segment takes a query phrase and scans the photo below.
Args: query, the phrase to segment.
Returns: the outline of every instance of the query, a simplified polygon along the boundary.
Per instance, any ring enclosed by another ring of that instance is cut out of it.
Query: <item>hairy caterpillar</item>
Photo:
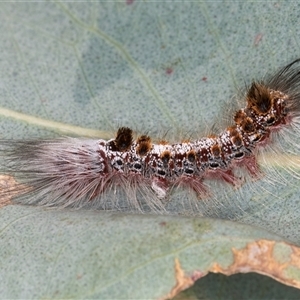
[[[1,141],[2,169],[4,173],[13,174],[20,183],[14,188],[20,195],[15,199],[15,203],[70,207],[106,207],[106,201],[103,195],[120,187],[127,193],[128,204],[136,210],[164,210],[170,191],[179,185],[195,192],[199,202],[210,194],[207,183],[211,180],[219,180],[237,187],[241,184],[241,178],[237,177],[236,170],[243,168],[254,179],[260,177],[260,168],[257,162],[257,154],[261,151],[266,151],[268,145],[273,143],[274,137],[280,149],[281,138],[287,143],[293,142],[280,134],[288,130],[293,137],[299,128],[300,100],[300,59],[296,59],[267,80],[253,82],[245,93],[244,99],[245,105],[234,113],[231,125],[223,130],[217,135],[212,135],[195,140],[171,144],[165,141],[155,144],[148,135],[142,135],[134,140],[132,129],[125,127],[119,128],[116,137],[110,140],[93,140],[70,138],[62,138],[54,140]],[[118,209],[122,205],[116,200],[112,205]]]

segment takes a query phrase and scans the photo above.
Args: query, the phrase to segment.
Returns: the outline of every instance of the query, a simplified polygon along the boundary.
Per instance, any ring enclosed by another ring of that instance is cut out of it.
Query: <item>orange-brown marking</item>
[[[191,140],[189,139],[186,139],[182,140],[182,143],[187,143],[187,144],[191,142]]]
[[[113,141],[116,149],[116,151],[126,151],[131,147],[133,140],[132,131],[130,128],[126,127],[122,127],[118,129],[117,135],[115,140]]]
[[[259,114],[266,115],[271,110],[273,101],[271,96],[270,91],[266,86],[261,83],[257,83],[253,82],[247,94],[247,108],[253,109],[256,114],[261,115]]]
[[[207,137],[209,138],[216,139],[218,136],[214,134],[209,134]]]
[[[171,155],[170,151],[167,150],[165,151],[161,154],[161,158],[165,167],[167,167],[169,161],[171,157]]]
[[[195,162],[196,158],[196,152],[193,150],[192,150],[188,152],[187,155],[187,159],[191,162]]]
[[[237,111],[234,117],[234,119],[235,123],[241,127],[243,131],[244,131],[247,133],[251,133],[255,131],[255,127],[253,123],[253,120],[249,117],[247,115],[243,110],[238,110],[240,111]]]
[[[252,119],[248,117],[246,118],[242,121],[240,125],[245,132],[247,133],[251,133],[255,131],[255,127]]]
[[[227,129],[230,135],[232,143],[237,147],[240,147],[242,144],[242,138],[241,134],[237,131],[236,126],[232,126]]]
[[[158,144],[163,145],[168,145],[169,144],[168,141],[164,140],[160,140],[159,142],[158,140]]]
[[[221,153],[222,150],[219,144],[214,144],[216,145],[211,146],[211,153],[212,153],[214,157],[219,157]]]
[[[137,139],[137,143],[136,152],[138,155],[143,156],[147,154],[150,150],[152,146],[151,139],[150,137],[146,135],[142,135]]]
[[[238,110],[235,114],[234,116],[234,120],[237,125],[241,125],[240,124],[245,118],[247,118],[247,117],[246,113],[242,110]]]

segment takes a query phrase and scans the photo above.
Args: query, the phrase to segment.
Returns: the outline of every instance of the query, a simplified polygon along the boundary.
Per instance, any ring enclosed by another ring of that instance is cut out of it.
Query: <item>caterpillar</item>
[[[287,138],[286,131],[291,138],[299,132],[300,101],[300,58],[280,69],[276,74],[265,80],[252,82],[243,96],[244,106],[233,113],[230,125],[218,133],[194,140],[189,140],[171,144],[165,141],[154,143],[150,136],[144,135],[134,138],[132,129],[125,127],[119,128],[115,138],[108,140],[93,140],[73,138],[64,138],[45,140],[0,140],[1,171],[6,174],[13,174],[18,183],[14,188],[18,196],[14,198],[14,203],[78,208],[85,207],[105,208],[110,198],[104,195],[115,194],[120,187],[127,195],[127,204],[136,210],[143,211],[149,210],[164,211],[170,195],[175,187],[183,187],[196,194],[198,202],[210,196],[209,181],[221,181],[238,188],[244,181],[237,174],[237,170],[243,170],[255,180],[260,178],[262,174],[257,158],[258,153],[266,151],[269,145],[276,144],[279,150],[282,141],[292,143],[293,139]],[[117,198],[110,204],[117,209],[122,209],[122,203]],[[4,190],[0,194],[8,193]]]

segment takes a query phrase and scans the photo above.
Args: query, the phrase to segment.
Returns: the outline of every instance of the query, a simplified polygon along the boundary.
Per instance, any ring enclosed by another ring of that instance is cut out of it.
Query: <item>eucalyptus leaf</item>
[[[173,140],[204,136],[224,120],[228,120],[237,104],[236,98],[253,79],[261,79],[299,56],[298,14],[300,5],[296,2],[217,2],[199,1],[153,2],[125,0],[121,2],[112,1],[64,2],[0,2],[0,74],[0,116],[1,138],[12,139],[45,138],[66,135],[112,137],[119,126],[129,126],[139,133],[149,133],[158,139],[168,136]],[[1,248],[0,294],[4,298],[165,298],[176,284],[174,269],[175,259],[179,259],[185,272],[208,272],[214,262],[232,263],[232,248],[244,247],[253,241],[268,240],[279,242],[288,240],[299,246],[299,189],[298,178],[287,173],[284,164],[278,163],[265,179],[247,183],[237,191],[226,185],[210,183],[214,198],[202,200],[199,211],[182,211],[178,205],[170,212],[177,216],[133,215],[128,212],[119,213],[92,211],[47,210],[42,208],[11,205],[0,210]],[[186,191],[181,191],[172,197],[180,203],[188,203],[193,197]],[[262,165],[267,174],[270,166],[268,162]],[[203,215],[217,219],[202,219]]]

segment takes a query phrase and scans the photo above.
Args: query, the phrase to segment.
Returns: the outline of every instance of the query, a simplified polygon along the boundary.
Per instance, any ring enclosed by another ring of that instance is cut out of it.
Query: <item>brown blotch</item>
[[[190,161],[188,162],[193,162],[191,163],[195,162],[196,158],[196,154],[194,150],[192,150],[187,153],[187,159]]]
[[[167,150],[165,151],[161,154],[161,159],[165,167],[166,166],[167,166],[169,161],[171,157],[171,155],[170,151]]]
[[[161,299],[164,300],[168,299],[172,299],[176,296],[182,291],[187,289],[193,285],[195,281],[206,275],[206,273],[203,273],[199,271],[195,271],[191,274],[186,275],[180,264],[179,258],[175,258],[175,275],[176,283],[168,294],[164,295]],[[190,183],[190,178],[188,182]]]
[[[122,127],[118,129],[118,130],[116,138],[113,142],[115,149],[112,150],[119,151],[125,151],[129,149],[131,147],[133,140],[132,130],[130,128],[126,127]]]
[[[253,82],[247,94],[247,99],[248,105],[247,107],[254,110],[257,114],[261,114],[265,115],[266,114],[271,110],[272,106],[272,98],[269,90],[264,84],[260,83]]]
[[[227,276],[238,273],[253,272],[266,275],[286,285],[300,289],[300,283],[299,278],[295,279],[294,273],[290,270],[299,270],[299,253],[300,255],[299,247],[284,242],[280,242],[261,239],[246,244],[244,248],[237,248],[239,249],[232,248],[232,264],[224,266],[223,264],[214,263],[207,271],[210,271],[214,273],[221,273],[227,275]]]
[[[218,144],[214,144],[216,145],[211,146],[211,152],[215,157],[219,157],[221,153],[221,148]]]
[[[146,135],[141,135],[137,140],[137,145],[136,152],[138,155],[143,156],[147,154],[150,150],[152,146],[151,139],[150,137]]]

